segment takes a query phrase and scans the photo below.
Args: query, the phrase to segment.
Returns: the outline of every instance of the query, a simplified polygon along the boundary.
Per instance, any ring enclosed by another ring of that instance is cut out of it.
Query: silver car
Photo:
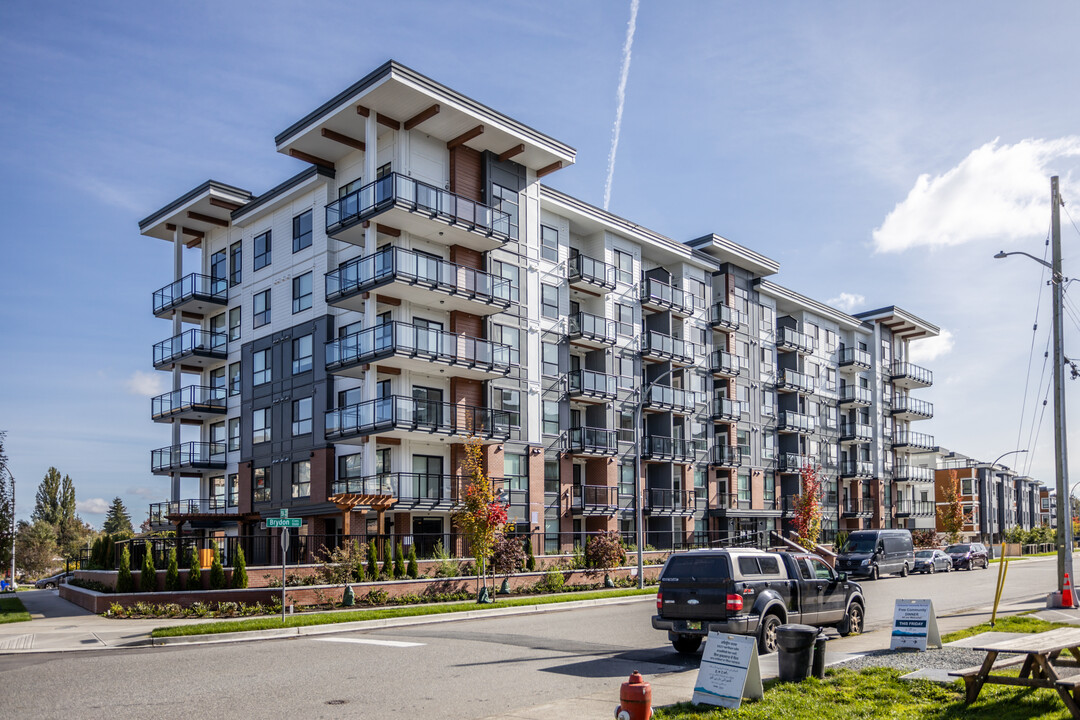
[[[919,550],[915,552],[915,559],[914,572],[928,573],[932,574],[940,570],[947,572],[951,572],[953,564],[951,558],[940,549],[926,550]]]

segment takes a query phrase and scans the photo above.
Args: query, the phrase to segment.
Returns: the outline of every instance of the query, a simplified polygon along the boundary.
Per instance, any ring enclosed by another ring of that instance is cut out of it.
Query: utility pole
[[[1058,177],[1051,177],[1052,264],[1053,333],[1054,395],[1055,464],[1057,491],[1059,499],[1057,510],[1058,527],[1057,540],[1063,551],[1058,554],[1058,571],[1059,593],[1064,589],[1064,575],[1069,574],[1070,582],[1074,582],[1072,562],[1073,544],[1072,513],[1068,493],[1069,489],[1068,476],[1064,377],[1063,321],[1062,316],[1064,281],[1062,265],[1059,209],[1062,203],[1059,193]]]

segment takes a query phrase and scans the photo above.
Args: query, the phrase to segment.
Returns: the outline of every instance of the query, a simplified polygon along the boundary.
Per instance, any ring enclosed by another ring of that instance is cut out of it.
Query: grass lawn
[[[1072,627],[1067,623],[1055,623],[1043,620],[1028,615],[1000,616],[992,628],[989,623],[984,623],[944,635],[941,640],[947,643],[991,631],[1021,633],[1036,633],[1062,627]]]
[[[0,624],[25,621],[30,621],[31,617],[29,613],[25,608],[21,600],[14,595],[10,594],[6,594],[0,597]]]
[[[261,630],[330,624],[379,619],[430,615],[497,608],[551,604],[603,598],[656,594],[656,586],[644,589],[604,590],[498,600],[492,604],[480,605],[474,601],[416,606],[403,606],[364,610],[344,610],[288,616],[282,621],[280,617],[222,621],[158,628],[151,633],[154,638]]]
[[[1058,552],[1054,551],[1049,552],[1024,555],[1019,557],[1009,557],[1008,560],[1019,560],[1029,558],[1056,556]],[[990,564],[1000,563],[1002,558],[994,558],[989,560]]]

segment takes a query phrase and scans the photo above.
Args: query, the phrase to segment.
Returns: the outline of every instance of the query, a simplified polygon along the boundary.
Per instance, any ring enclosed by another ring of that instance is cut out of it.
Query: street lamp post
[[[15,509],[15,477],[8,471],[6,471],[11,482],[11,532],[12,536],[11,543],[11,557],[10,580],[11,586],[14,590],[16,584],[15,551],[16,528]]]

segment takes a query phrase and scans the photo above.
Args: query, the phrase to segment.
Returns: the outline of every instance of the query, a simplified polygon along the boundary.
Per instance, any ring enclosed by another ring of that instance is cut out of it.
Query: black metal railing
[[[694,310],[694,296],[688,292],[653,278],[646,278],[641,286],[640,299],[643,304],[649,304],[667,308],[685,314],[691,314]]]
[[[689,363],[694,361],[694,348],[693,344],[682,339],[674,337],[655,331],[649,331],[645,334],[642,352],[647,355]]]
[[[618,510],[618,491],[616,487],[586,485],[575,485],[571,487],[569,500],[571,509],[578,512],[599,511],[609,511],[614,512]]]
[[[616,288],[616,267],[591,257],[581,254],[575,254],[570,257],[567,266],[567,278],[570,283],[584,282],[601,288],[612,289]]]
[[[693,461],[698,454],[705,451],[707,443],[703,440],[652,435],[643,438],[642,453],[642,458],[658,460],[660,459]]]
[[[907,379],[919,384],[928,386],[933,384],[933,372],[926,368],[910,363],[898,361],[893,363],[890,369],[891,376],[894,381],[900,379]]]
[[[898,464],[894,471],[894,480],[902,482],[934,482],[935,478],[935,472],[933,468],[925,467],[919,467],[906,464]]]
[[[737,420],[743,411],[742,402],[726,398],[714,398],[712,402],[712,410],[711,415],[714,420]]]
[[[591,370],[580,369],[570,372],[567,376],[566,383],[567,393],[571,396],[585,396],[609,399],[615,398],[617,394],[617,376]]]
[[[841,500],[840,509],[841,516],[846,516],[850,517],[864,515],[871,515],[874,510],[874,504],[872,498],[856,498],[846,497]]]
[[[375,180],[325,206],[326,232],[331,235],[357,223],[375,216],[395,206],[473,231],[507,240],[512,238],[514,234],[509,214],[470,199],[396,173],[391,173]]]
[[[846,420],[842,420],[840,424],[840,428],[839,432],[841,441],[845,441],[856,440],[869,442],[874,437],[871,425]]]
[[[763,497],[760,502],[755,503],[748,492],[740,493],[719,493],[717,496],[716,509],[778,511],[780,508],[780,499],[774,495],[770,497]]]
[[[710,309],[710,325],[715,328],[737,329],[742,321],[741,313],[722,302],[717,302],[712,305]]]
[[[654,384],[649,386],[645,393],[643,405],[648,408],[661,408],[679,411],[692,411],[695,406],[695,394],[690,391],[663,385]]]
[[[331,304],[338,300],[371,290],[392,282],[400,282],[424,287],[486,304],[508,307],[512,304],[512,286],[510,281],[482,271],[397,247],[386,247],[370,255],[348,261],[325,275],[326,302]]]
[[[388,495],[398,499],[397,507],[425,505],[457,504],[463,495],[464,489],[471,480],[471,476],[433,473],[418,473],[392,472],[375,475],[340,479],[331,484],[332,494]]]
[[[795,431],[808,433],[817,430],[817,418],[811,415],[785,410],[780,410],[778,417],[778,430],[783,431]]]
[[[738,356],[722,350],[714,350],[710,355],[710,359],[709,366],[712,373],[729,376],[738,376],[741,370],[741,362]]]
[[[218,358],[223,359],[227,358],[227,347],[228,339],[226,334],[207,331],[199,329],[190,329],[175,336],[155,344],[153,348],[153,364],[158,367],[187,356],[198,356]]]
[[[616,340],[616,322],[607,318],[582,311],[568,316],[568,335],[571,340],[580,339],[592,341],[610,345],[614,344]]]
[[[712,447],[711,456],[711,464],[727,467],[736,467],[740,465],[742,460],[742,449],[738,446],[721,444],[717,444]]]
[[[227,392],[225,388],[221,388],[192,385],[152,398],[152,418],[159,418],[187,411],[222,413],[226,411],[226,402]]]
[[[848,384],[840,386],[839,397],[839,403],[851,403],[869,405],[872,403],[872,391],[868,388]]]
[[[909,396],[902,396],[896,398],[892,408],[893,414],[906,414],[917,415],[925,418],[929,418],[933,417],[933,404],[927,401]]]
[[[151,468],[153,472],[158,472],[184,468],[224,469],[226,462],[226,447],[225,443],[205,442],[188,442],[153,450],[151,452]]]
[[[228,304],[228,281],[224,278],[217,278],[196,273],[192,273],[158,290],[153,293],[153,313],[157,315],[190,300],[198,300],[221,305]]]
[[[840,477],[873,477],[875,471],[873,461],[854,460],[847,460],[840,463]]]
[[[893,436],[893,446],[915,447],[925,449],[932,449],[936,447],[934,436],[923,433],[904,430],[896,430]]]
[[[931,501],[900,500],[894,506],[896,515],[917,516],[927,517],[935,515],[935,503]]]
[[[816,342],[812,336],[798,331],[793,328],[780,326],[777,330],[776,341],[776,345],[778,349],[790,349],[806,353],[813,353]]]
[[[577,454],[615,455],[618,450],[618,431],[614,429],[585,427],[574,427],[567,430],[565,448],[568,453]]]
[[[776,459],[776,465],[779,472],[792,473],[800,472],[805,466],[817,467],[817,460],[811,456],[794,453],[778,453]]]
[[[149,518],[152,525],[169,525],[169,516],[202,515],[217,515],[235,513],[239,512],[237,505],[228,505],[225,494],[208,498],[192,499],[151,503],[149,507]]]
[[[785,368],[780,370],[777,378],[776,387],[781,390],[793,390],[801,392],[810,393],[814,391],[815,385],[815,379],[809,375]]]
[[[511,413],[503,410],[397,396],[389,396],[327,411],[325,415],[325,433],[328,438],[355,436],[394,430],[414,431],[452,435],[471,435],[490,438],[499,437],[508,438],[511,433]]]
[[[653,513],[660,512],[689,512],[696,509],[696,492],[692,490],[679,490],[656,488],[649,488],[644,491],[645,495],[645,510]]]
[[[844,347],[840,349],[838,356],[838,367],[857,366],[867,368],[871,367],[871,356],[869,352],[858,348],[848,347]]]
[[[390,321],[350,334],[326,344],[326,368],[331,372],[358,364],[362,364],[393,356],[422,358],[434,362],[479,369],[501,374],[509,373],[511,366],[511,346],[475,337],[422,327],[399,321]]]

